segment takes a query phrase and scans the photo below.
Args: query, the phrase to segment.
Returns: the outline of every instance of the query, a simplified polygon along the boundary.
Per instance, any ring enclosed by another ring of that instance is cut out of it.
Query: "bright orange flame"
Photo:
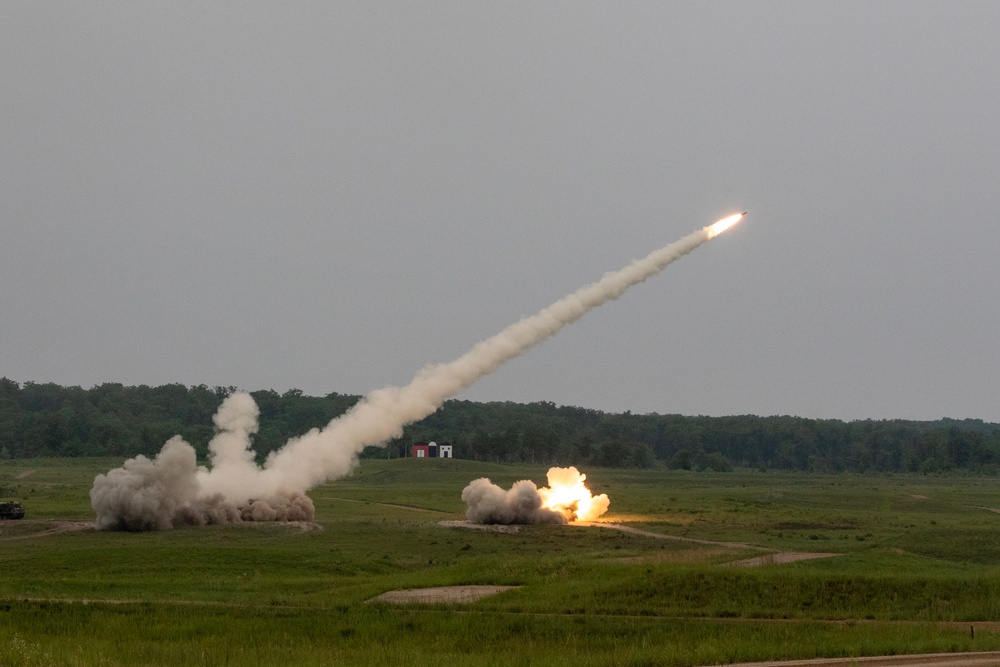
[[[744,214],[742,213],[736,213],[720,220],[705,228],[707,235],[709,239],[714,238],[741,220]]]
[[[574,467],[563,468],[553,467],[547,473],[549,487],[543,487],[538,490],[542,498],[543,507],[563,514],[568,521],[592,521],[604,514],[607,510],[610,503],[608,496],[604,494],[594,497],[584,484],[587,475],[581,473]]]

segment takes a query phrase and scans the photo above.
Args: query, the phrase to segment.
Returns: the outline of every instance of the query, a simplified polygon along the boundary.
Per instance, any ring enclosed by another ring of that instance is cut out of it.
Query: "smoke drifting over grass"
[[[127,460],[122,468],[115,469],[104,475],[98,475],[90,494],[96,517],[97,528],[103,530],[160,530],[182,525],[201,525],[239,520],[240,512],[221,495],[201,496],[196,476],[195,450],[178,435],[167,441],[157,456],[152,460],[142,456]]]
[[[480,478],[471,482],[462,492],[462,499],[467,505],[466,518],[473,523],[486,524],[529,524],[542,523],[563,524],[568,521],[562,513],[542,507],[542,499],[535,484],[529,480],[517,481],[508,492],[494,484],[487,478]]]
[[[301,491],[290,488],[278,489],[265,496],[254,498],[253,480],[259,469],[254,459],[250,438],[258,429],[258,409],[251,396],[244,393],[234,393],[225,399],[214,417],[217,433],[209,444],[211,470],[197,466],[195,449],[178,435],[170,438],[153,460],[141,455],[126,461],[122,467],[96,477],[90,494],[98,529],[138,531],[167,529],[187,525],[201,525],[244,521],[286,521],[311,520],[315,513],[312,500]]]
[[[193,448],[178,437],[170,440],[154,461],[142,456],[131,459],[121,468],[97,476],[91,494],[99,529],[143,530],[244,519],[286,518],[306,513],[310,519],[314,508],[304,493],[318,484],[346,475],[357,463],[357,455],[367,446],[380,446],[402,435],[404,427],[433,413],[448,399],[577,320],[592,309],[620,296],[630,287],[642,282],[718,234],[721,229],[713,225],[694,232],[567,296],[533,316],[527,317],[480,343],[453,362],[425,367],[405,388],[390,387],[374,391],[322,429],[313,429],[270,454],[263,466],[256,465],[249,438],[257,431],[257,408],[249,394],[233,394],[225,400],[214,420],[219,433],[210,444],[211,468],[197,468]]]

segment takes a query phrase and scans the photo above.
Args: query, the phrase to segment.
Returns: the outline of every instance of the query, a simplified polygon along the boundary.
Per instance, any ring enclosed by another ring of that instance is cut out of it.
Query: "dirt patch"
[[[460,521],[456,520],[446,520],[438,522],[441,526],[452,528],[458,528],[478,530],[501,533],[514,534],[520,532],[520,525],[488,524],[478,524],[465,520]]]
[[[33,469],[31,470],[27,470],[20,473],[16,476],[16,479],[22,479],[26,478],[36,472],[37,471]]]
[[[393,604],[428,603],[469,603],[518,587],[514,586],[455,586],[389,591],[367,601],[370,602],[385,602]]]
[[[780,553],[774,553],[752,558],[732,562],[728,564],[735,567],[758,567],[768,565],[789,563],[806,560],[828,558],[843,555],[838,553],[817,553],[795,552],[782,552]]]

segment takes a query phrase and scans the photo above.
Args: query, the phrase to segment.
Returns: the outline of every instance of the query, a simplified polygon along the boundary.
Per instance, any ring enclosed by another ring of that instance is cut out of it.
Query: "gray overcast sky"
[[[480,340],[590,281],[733,211],[750,210],[747,221],[485,379],[460,397],[476,400],[551,401],[606,410],[716,415],[753,413],[845,418],[980,418],[1000,422],[1000,262],[1000,2],[470,2],[451,3],[7,2],[0,7],[0,374],[21,382],[236,385],[242,388],[357,393],[407,381],[426,363],[449,361]]]

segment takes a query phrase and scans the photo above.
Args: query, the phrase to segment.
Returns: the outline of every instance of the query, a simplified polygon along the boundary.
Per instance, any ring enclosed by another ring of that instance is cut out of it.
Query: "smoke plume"
[[[589,521],[596,519],[607,511],[610,501],[606,493],[594,497],[584,484],[586,476],[573,467],[563,468],[553,467],[547,473],[548,487],[539,488],[530,480],[517,481],[507,492],[487,478],[474,479],[462,492],[462,499],[467,505],[466,517],[471,523],[490,524],[506,524],[565,523],[578,520]]]
[[[303,491],[286,487],[277,489],[265,495],[257,494],[252,484],[259,471],[249,437],[258,431],[258,407],[247,393],[234,393],[225,399],[214,417],[217,433],[209,444],[211,470],[197,466],[195,449],[178,435],[170,438],[152,461],[141,455],[126,461],[122,467],[96,477],[90,495],[98,529],[135,531],[160,530],[187,525],[201,525],[243,521],[294,521],[311,520],[315,513],[312,501]]]
[[[470,522],[484,524],[526,524],[545,523],[562,524],[568,520],[562,513],[542,507],[542,498],[535,484],[529,480],[517,481],[508,492],[494,484],[487,478],[481,478],[472,481],[462,492],[462,499],[467,505],[466,517]]]
[[[141,531],[166,529],[182,525],[199,525],[232,521],[239,519],[239,511],[220,495],[201,497],[195,475],[196,463],[195,450],[178,435],[166,442],[158,455],[152,460],[141,455],[126,461],[122,468],[114,469],[106,475],[98,475],[90,494],[97,517],[96,524],[98,529]]]
[[[96,477],[91,496],[99,527],[137,530],[166,528],[187,524],[232,520],[235,515],[245,518],[279,517],[286,510],[311,516],[313,507],[304,493],[318,484],[347,475],[357,463],[357,455],[367,446],[380,446],[402,435],[404,427],[433,413],[448,399],[577,320],[592,309],[620,296],[630,287],[648,279],[719,233],[715,224],[697,231],[563,298],[533,316],[527,317],[480,343],[452,362],[424,367],[407,386],[383,388],[370,393],[349,410],[322,429],[313,429],[270,454],[263,466],[256,465],[249,441],[257,426],[257,408],[249,394],[234,394],[226,399],[215,418],[218,434],[210,445],[210,468],[196,468],[191,445],[173,438],[153,461],[141,456],[127,461],[123,467]],[[270,510],[252,511],[256,503],[264,503]]]

